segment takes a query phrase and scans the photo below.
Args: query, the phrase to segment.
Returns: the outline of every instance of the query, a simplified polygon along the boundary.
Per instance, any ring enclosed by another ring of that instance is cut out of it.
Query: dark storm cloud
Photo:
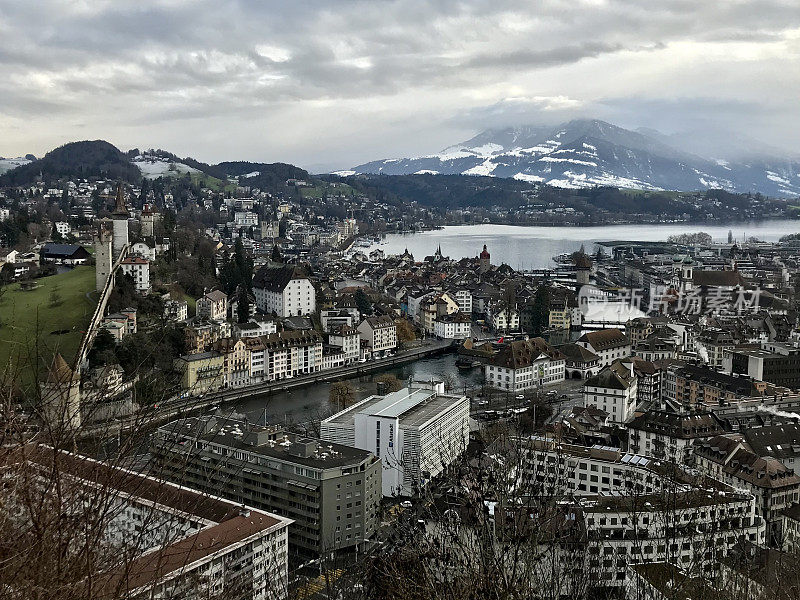
[[[130,145],[181,146],[208,160],[244,157],[323,162],[331,155],[352,163],[400,152],[431,152],[485,126],[591,116],[675,130],[712,116],[723,124],[745,119],[774,142],[788,142],[800,132],[783,124],[800,89],[800,6],[795,0],[710,3],[682,0],[646,3],[635,0],[551,0],[534,3],[492,1],[236,2],[163,0],[5,2],[0,10],[0,154],[43,150],[86,132]],[[221,130],[197,133],[196,120],[205,119]]]

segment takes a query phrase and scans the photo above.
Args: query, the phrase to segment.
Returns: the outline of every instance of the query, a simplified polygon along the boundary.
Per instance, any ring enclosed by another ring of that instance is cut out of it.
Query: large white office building
[[[410,496],[443,470],[445,466],[456,460],[466,449],[469,439],[469,402],[466,396],[445,394],[442,382],[413,383],[408,387],[384,396],[372,396],[322,421],[321,437],[325,440],[373,452],[382,460],[382,488],[384,496]]]

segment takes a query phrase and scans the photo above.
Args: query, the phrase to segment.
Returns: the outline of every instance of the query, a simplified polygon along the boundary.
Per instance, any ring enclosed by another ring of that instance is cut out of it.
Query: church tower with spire
[[[487,245],[484,244],[483,249],[479,256],[479,269],[481,273],[488,271],[491,265],[490,260],[490,254],[487,249]]]
[[[121,182],[117,186],[116,200],[115,207],[112,213],[113,227],[113,259],[117,260],[125,247],[129,244],[128,227],[129,212],[125,204],[123,186]]]

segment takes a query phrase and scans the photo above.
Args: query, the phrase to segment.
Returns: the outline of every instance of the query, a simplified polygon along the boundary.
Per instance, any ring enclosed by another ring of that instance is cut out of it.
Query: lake
[[[407,248],[418,261],[429,255],[433,255],[439,245],[444,255],[454,259],[477,256],[485,243],[491,255],[492,265],[507,264],[516,269],[544,268],[553,266],[552,256],[577,251],[583,243],[587,252],[597,251],[597,242],[618,240],[641,241],[666,241],[667,236],[690,232],[707,232],[715,241],[726,242],[729,230],[737,241],[754,236],[765,241],[776,241],[783,235],[800,232],[800,221],[784,220],[766,220],[766,221],[715,225],[686,223],[661,225],[641,224],[583,227],[557,227],[498,225],[478,225],[448,226],[438,230],[415,233],[386,235],[382,242],[373,244],[366,252],[379,248],[387,254],[400,254]]]

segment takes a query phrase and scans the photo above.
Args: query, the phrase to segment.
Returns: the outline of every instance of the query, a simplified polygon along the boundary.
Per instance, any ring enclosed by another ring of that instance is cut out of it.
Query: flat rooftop
[[[462,396],[443,394],[438,394],[432,389],[404,388],[398,391],[382,396],[378,395],[372,396],[328,418],[324,422],[335,424],[353,424],[355,420],[355,415],[359,414],[399,419],[401,425],[414,427],[422,425],[433,418],[449,409],[463,398]]]
[[[735,349],[734,352],[741,355],[755,357],[762,357],[760,358],[769,357],[774,357],[778,358],[787,356],[778,353],[762,349]]]
[[[285,432],[278,426],[263,426],[235,419],[219,417],[192,417],[174,421],[159,430],[192,439],[196,439],[313,468],[322,469],[351,466],[369,459],[372,454],[368,451],[313,438],[308,438]],[[262,434],[263,438],[256,442],[253,435]],[[214,419],[213,424],[209,424],[210,419]]]

